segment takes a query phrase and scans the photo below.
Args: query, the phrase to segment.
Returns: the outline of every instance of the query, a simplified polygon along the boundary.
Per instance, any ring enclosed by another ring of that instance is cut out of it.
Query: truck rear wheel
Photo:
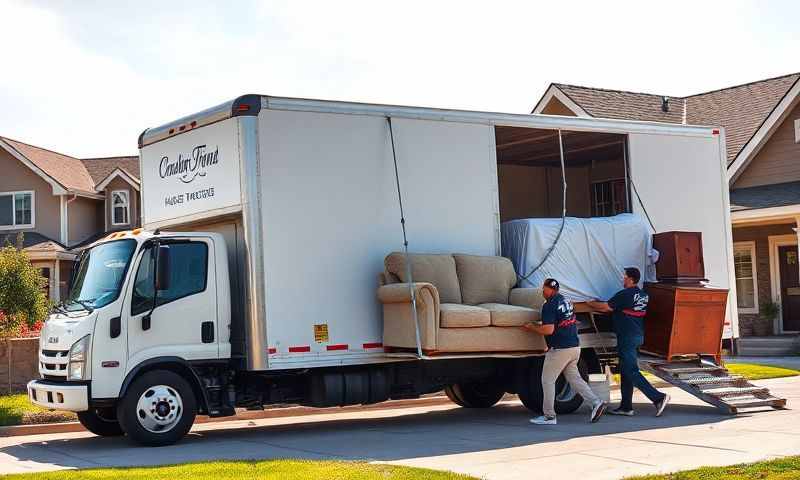
[[[117,420],[114,408],[97,408],[86,411],[77,413],[78,419],[82,426],[92,433],[99,436],[119,436],[125,434]]]
[[[505,390],[494,382],[490,381],[476,381],[472,382],[452,385],[445,388],[445,392],[450,399],[455,403],[466,408],[489,408],[496,404],[505,394]]]
[[[146,373],[133,381],[118,407],[117,417],[125,433],[138,443],[149,446],[163,446],[175,443],[188,433],[195,419],[197,408],[197,402],[191,387],[186,380],[174,372],[163,370],[154,370]]]
[[[525,375],[525,377],[519,387],[519,397],[524,406],[536,414],[542,414],[543,392],[541,378],[543,363],[543,358],[533,360]],[[583,398],[578,394],[571,387],[563,375],[560,375],[556,382],[556,393],[555,397],[554,408],[557,414],[568,414],[577,410],[583,404]],[[580,360],[577,365],[583,379],[588,381],[588,370],[584,361]]]

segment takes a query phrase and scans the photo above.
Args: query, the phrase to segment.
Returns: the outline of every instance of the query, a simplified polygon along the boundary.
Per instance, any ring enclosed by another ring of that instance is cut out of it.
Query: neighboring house
[[[551,84],[534,109],[533,113],[625,119],[724,127],[726,140],[740,335],[768,335],[800,332],[800,263],[798,259],[798,228],[800,224],[800,73],[778,77],[685,97],[676,97],[557,84]],[[780,313],[772,321],[763,313],[768,303],[780,307]]]
[[[17,233],[22,232],[24,239],[22,247],[48,280],[50,298],[56,302],[64,295],[72,264],[76,256],[75,248],[109,231],[134,228],[140,225],[139,212],[139,173],[138,156],[80,159],[0,136],[0,212],[0,240],[16,244]]]

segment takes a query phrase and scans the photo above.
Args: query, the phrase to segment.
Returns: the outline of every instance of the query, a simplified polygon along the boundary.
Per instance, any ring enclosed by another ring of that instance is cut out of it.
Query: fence
[[[21,338],[17,339],[0,339],[0,393],[11,393],[25,390],[26,383],[32,379],[39,378],[38,367],[38,338]]]

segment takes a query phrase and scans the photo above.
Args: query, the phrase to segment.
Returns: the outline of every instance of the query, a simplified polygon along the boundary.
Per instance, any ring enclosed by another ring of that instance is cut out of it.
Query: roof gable
[[[110,175],[115,170],[119,168],[135,180],[138,181],[140,177],[138,156],[121,156],[117,157],[90,158],[81,160],[86,169],[93,180],[94,185],[98,185]]]
[[[685,97],[668,97],[670,104],[668,113],[661,110],[662,95],[585,87],[558,83],[552,84],[593,117],[689,124],[721,126],[725,128],[729,168],[755,136],[771,114],[777,109],[792,87],[800,81],[800,72]]]

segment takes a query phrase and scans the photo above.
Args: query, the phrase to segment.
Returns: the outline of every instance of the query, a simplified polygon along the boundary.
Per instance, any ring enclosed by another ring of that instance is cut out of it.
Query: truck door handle
[[[151,316],[152,315],[148,314],[142,317],[142,330],[149,330],[151,326]]]
[[[121,317],[117,316],[110,319],[110,338],[118,338],[121,333]]]
[[[210,321],[206,321],[201,323],[201,338],[203,343],[214,343],[214,322]]]

